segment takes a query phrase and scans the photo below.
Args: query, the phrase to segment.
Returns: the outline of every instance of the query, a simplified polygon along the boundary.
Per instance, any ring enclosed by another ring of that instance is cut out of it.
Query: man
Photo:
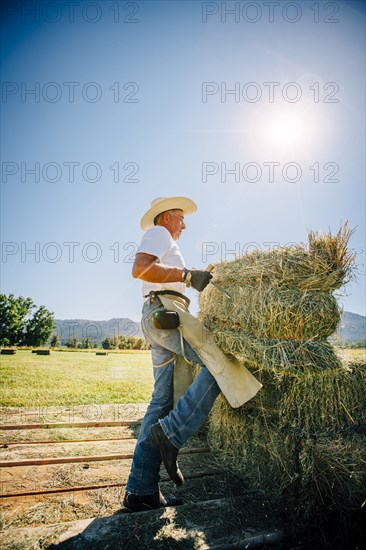
[[[182,504],[181,500],[174,497],[164,497],[159,490],[159,472],[162,461],[169,476],[178,487],[185,481],[177,463],[178,451],[186,442],[204,423],[218,394],[222,391],[232,407],[238,407],[253,397],[262,386],[247,369],[235,358],[226,356],[216,345],[213,336],[201,322],[188,312],[189,299],[184,295],[185,286],[190,286],[201,292],[209,283],[212,276],[208,271],[186,269],[177,242],[185,228],[184,216],[196,212],[197,206],[191,199],[184,197],[156,198],[140,222],[145,233],[135,258],[132,274],[143,281],[142,290],[144,301],[142,316],[142,329],[151,349],[154,377],[154,391],[142,423],[123,502],[124,506],[131,511],[140,511]],[[176,356],[183,356],[186,361],[199,364],[202,369],[174,406],[173,383],[174,365]]]
[[[141,229],[146,230],[137,253],[132,271],[133,277],[143,279],[142,290],[144,298],[142,327],[146,340],[150,344],[154,371],[154,391],[142,424],[135,450],[130,474],[127,484],[123,503],[125,507],[132,511],[139,511],[183,504],[180,499],[173,497],[164,497],[159,490],[159,471],[162,460],[169,475],[176,485],[181,485],[184,480],[177,463],[178,452],[192,434],[196,432],[205,421],[220,390],[216,381],[197,354],[183,338],[177,328],[159,329],[154,324],[154,316],[165,309],[158,296],[170,296],[189,304],[189,300],[184,296],[185,283],[189,283],[195,290],[201,291],[206,287],[212,276],[208,271],[186,269],[184,261],[176,242],[186,228],[184,216],[196,212],[197,206],[191,199],[183,197],[157,198],[141,220]],[[200,364],[201,371],[173,409],[173,380],[175,355],[183,355],[187,360]]]

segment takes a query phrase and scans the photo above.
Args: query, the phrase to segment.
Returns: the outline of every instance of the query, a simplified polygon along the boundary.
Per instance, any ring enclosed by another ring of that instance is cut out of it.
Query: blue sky
[[[73,2],[54,1],[3,2],[2,13],[1,181],[2,293],[30,296],[37,305],[43,304],[59,318],[82,318],[100,320],[125,316],[139,321],[141,306],[140,282],[131,278],[131,263],[142,234],[138,221],[156,196],[186,195],[197,201],[199,211],[187,219],[187,229],[179,243],[188,266],[202,267],[249,250],[306,241],[307,229],[336,232],[345,219],[356,230],[350,245],[357,254],[357,282],[350,284],[338,299],[345,309],[365,316],[365,137],[364,2],[201,2],[197,1]],[[198,307],[193,292],[193,311]]]

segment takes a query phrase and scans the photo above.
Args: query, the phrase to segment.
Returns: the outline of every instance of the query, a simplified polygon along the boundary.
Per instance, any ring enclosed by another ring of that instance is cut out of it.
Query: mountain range
[[[82,319],[55,319],[56,328],[55,332],[60,336],[61,344],[65,345],[68,340],[75,337],[80,341],[85,338],[90,338],[92,341],[100,343],[107,337],[130,336],[134,336],[139,337],[143,336],[139,322],[135,322],[128,318],[113,318],[107,321],[98,321]]]
[[[356,314],[351,312],[344,311],[342,314],[341,321],[335,334],[341,344],[350,343],[362,341],[366,341],[366,317],[361,315]]]
[[[140,323],[127,318],[113,318],[107,321],[97,321],[81,319],[55,319],[56,331],[59,335],[61,339],[61,343],[65,345],[68,339],[74,337],[81,340],[87,337],[96,342],[102,342],[106,337],[121,336],[134,336],[139,337],[143,336]],[[362,340],[366,340],[366,317],[350,312],[344,311],[342,315],[340,324],[332,340],[337,339],[341,344],[357,342]]]

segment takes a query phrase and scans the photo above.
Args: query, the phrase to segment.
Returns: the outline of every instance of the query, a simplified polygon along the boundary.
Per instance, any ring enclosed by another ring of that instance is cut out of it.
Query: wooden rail
[[[39,459],[34,459],[10,461],[0,461],[0,467],[5,468],[29,466],[40,466],[58,464],[64,464],[84,462],[106,461],[113,460],[118,460],[133,459],[133,453],[126,453],[122,454],[118,453],[119,454],[98,455],[67,457],[62,457]],[[180,454],[194,454],[211,452],[208,447],[204,447],[202,448],[183,448],[180,450]]]
[[[41,445],[39,444],[46,445],[53,444],[76,443],[102,442],[111,441],[136,441],[136,438],[126,437],[120,437],[118,438],[106,438],[84,439],[67,439],[63,440],[41,441],[26,441],[4,442],[0,443],[0,449],[5,448],[10,446],[27,445]]]
[[[58,464],[86,463],[90,462],[103,461],[132,459],[133,453],[119,453],[104,455],[74,456],[47,458],[38,458],[22,460],[18,460],[0,461],[0,467],[5,468],[11,468],[33,466],[44,466]],[[96,427],[137,426],[141,424],[141,420],[123,420],[119,421],[92,421],[25,424],[0,425],[0,430],[21,430],[38,429],[71,428],[78,427],[83,428]],[[0,494],[0,499],[7,498],[15,498],[29,496],[39,496],[111,488],[124,487],[126,483],[120,482],[118,483],[98,484],[92,485],[56,488],[40,490],[29,490],[29,491],[5,493]],[[55,444],[62,445],[66,443],[94,443],[110,441],[136,441],[136,439],[131,437],[121,437],[117,438],[77,439],[43,441],[17,441],[0,443],[0,448],[6,448],[10,446],[25,445],[46,445]],[[185,447],[180,450],[180,454],[187,455],[210,453],[209,447],[193,448]],[[193,473],[185,476],[187,479],[214,475],[221,472],[218,470],[209,470],[209,471]],[[162,478],[162,481],[168,481],[170,478]]]
[[[20,424],[4,425],[0,425],[0,430],[19,430],[40,429],[44,429],[82,427],[104,427],[127,426],[135,426],[141,424],[141,420],[125,420],[121,421],[104,421],[86,422],[88,421],[80,422],[71,422],[49,423]]]
[[[126,483],[124,482],[117,483],[113,483],[96,485],[65,487],[50,489],[27,491],[15,493],[4,493],[0,494],[0,499],[7,498],[17,498],[29,496],[39,496],[53,494],[58,494],[91,490],[106,489],[110,488],[125,487]],[[206,471],[197,472],[185,475],[185,479],[191,479],[222,474],[222,470],[215,469]],[[166,477],[162,477],[161,482],[170,481],[170,478]]]

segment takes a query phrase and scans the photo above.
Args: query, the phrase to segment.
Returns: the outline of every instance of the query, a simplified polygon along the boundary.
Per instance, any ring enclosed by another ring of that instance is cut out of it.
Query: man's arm
[[[157,283],[172,282],[182,282],[183,269],[179,268],[166,266],[162,265],[157,257],[144,253],[140,252],[136,254],[132,272],[133,277],[141,279],[147,282]]]

